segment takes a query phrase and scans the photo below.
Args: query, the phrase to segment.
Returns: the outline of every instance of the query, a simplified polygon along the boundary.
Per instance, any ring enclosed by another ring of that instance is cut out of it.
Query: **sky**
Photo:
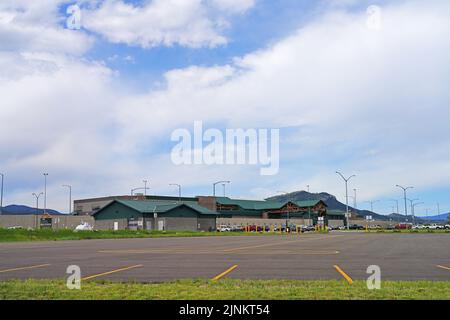
[[[48,174],[47,206],[64,212],[68,211],[68,193],[63,184],[73,185],[73,198],[128,194],[132,188],[142,187],[144,179],[149,181],[149,194],[176,195],[177,189],[169,183],[181,183],[184,196],[211,195],[214,181],[229,180],[225,193],[231,197],[262,199],[282,191],[305,190],[309,184],[311,192],[329,192],[345,203],[345,185],[335,171],[357,176],[350,181],[349,190],[357,189],[358,208],[370,209],[369,201],[376,201],[374,211],[384,214],[392,213],[393,199],[399,200],[402,213],[402,191],[395,185],[414,186],[407,196],[424,203],[416,208],[416,215],[437,214],[437,202],[442,212],[450,212],[450,126],[450,58],[450,2],[446,0],[402,0],[380,1],[333,0],[136,0],[132,1],[118,0],[1,0],[0,6],[0,172],[5,174],[4,204],[34,205],[33,192],[38,193],[44,189],[44,172]],[[275,175],[263,176],[258,165],[176,165],[170,160],[174,144],[170,135],[179,128],[193,132],[194,121],[202,121],[205,128],[228,129],[280,129],[279,171]],[[80,28],[69,28],[66,21],[74,16]],[[74,4],[81,8],[79,17],[67,12]]]

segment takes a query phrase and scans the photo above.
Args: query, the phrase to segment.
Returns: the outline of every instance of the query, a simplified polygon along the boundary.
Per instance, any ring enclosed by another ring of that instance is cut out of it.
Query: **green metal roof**
[[[190,208],[196,211],[201,214],[208,215],[217,215],[217,213],[195,203],[189,202],[161,201],[145,200],[141,201],[131,200],[114,200],[110,203],[103,208],[105,208],[115,202],[119,203],[135,210],[141,213],[164,213],[174,209],[181,206],[185,206]],[[98,210],[101,211],[102,209]]]
[[[236,205],[246,210],[261,210],[276,209],[280,209],[286,205],[291,202],[302,208],[314,207],[322,201],[320,200],[294,201],[279,202],[273,201],[249,200],[231,199],[227,197],[217,197],[216,202],[223,205]]]
[[[300,207],[313,207],[317,205],[321,202],[323,201],[319,200],[306,200],[304,201],[294,201],[293,203]]]
[[[327,213],[327,215],[345,216],[345,214],[346,212],[339,210],[328,210]]]
[[[277,209],[282,208],[286,203],[272,201],[252,200],[231,199],[227,197],[216,197],[216,202],[223,205],[236,205],[242,208],[242,209],[251,210]]]

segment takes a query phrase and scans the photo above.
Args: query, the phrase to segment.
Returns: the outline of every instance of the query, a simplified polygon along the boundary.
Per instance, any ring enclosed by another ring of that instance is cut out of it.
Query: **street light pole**
[[[417,198],[413,199],[409,199],[407,198],[408,201],[410,201],[410,205],[411,213],[412,217],[414,215],[413,204],[414,202],[420,200]]]
[[[3,211],[3,200],[4,184],[4,174],[2,173],[0,173],[1,179],[0,196],[0,215],[2,215]]]
[[[147,192],[147,186],[148,180],[143,180],[144,184],[144,195],[146,198]]]
[[[345,178],[343,174],[337,171],[335,172],[345,181],[346,193],[346,216],[347,226],[347,230],[349,230],[349,213],[348,196],[348,181],[352,178],[357,176],[355,175],[353,175],[347,178]]]
[[[43,194],[41,191],[39,194],[33,193],[32,194],[36,199],[36,214],[39,214],[39,199],[42,194],[43,196]]]
[[[415,222],[415,207],[419,205],[424,204],[424,202],[421,202],[417,203],[413,203],[412,206],[412,220],[414,224]]]
[[[381,200],[375,200],[373,201],[366,201],[366,203],[370,203],[371,205],[371,212],[374,213],[373,208],[373,204],[378,202]]]
[[[70,185],[64,185],[61,187],[67,187],[69,190],[69,214],[73,213],[72,212],[72,186]]]
[[[44,177],[44,214],[46,214],[47,206],[47,179],[48,173],[43,173]]]
[[[178,188],[179,198],[179,202],[181,202],[181,188],[182,188],[180,184],[173,183],[168,185],[173,186],[177,186]]]
[[[215,199],[216,195],[216,185],[219,184],[228,184],[232,182],[229,181],[220,181],[213,183],[213,196]]]
[[[408,216],[407,205],[407,190],[409,189],[413,189],[413,187],[409,186],[411,187],[404,187],[400,185],[396,185],[396,187],[401,188],[403,190],[404,194],[404,199],[405,211],[405,215],[406,221]]]

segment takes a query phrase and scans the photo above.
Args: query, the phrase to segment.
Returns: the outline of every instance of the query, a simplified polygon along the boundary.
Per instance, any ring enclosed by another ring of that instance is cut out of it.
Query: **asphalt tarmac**
[[[67,266],[76,265],[80,267],[83,280],[102,279],[123,281],[160,282],[178,279],[221,279],[225,278],[246,279],[305,279],[309,280],[330,279],[368,279],[367,268],[372,265],[380,266],[382,280],[450,280],[450,234],[389,234],[333,232],[329,234],[307,234],[283,236],[252,236],[177,238],[125,239],[34,242],[0,243],[0,280],[36,278],[43,279],[68,277]]]

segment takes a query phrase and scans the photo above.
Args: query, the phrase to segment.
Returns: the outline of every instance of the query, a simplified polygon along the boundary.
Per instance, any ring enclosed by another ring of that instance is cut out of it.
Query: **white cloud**
[[[227,11],[235,13],[242,13],[255,6],[256,0],[211,0],[212,4],[220,9],[224,11]]]
[[[81,55],[87,51],[91,46],[93,42],[92,38],[83,33],[65,29],[60,25],[61,19],[58,13],[58,7],[68,1],[62,0],[24,1],[15,1],[5,0],[0,3],[0,51],[7,51],[18,52],[29,51],[48,52],[75,55]]]
[[[154,192],[170,192],[168,181],[196,187],[197,193],[209,193],[211,180],[224,178],[233,180],[230,192],[254,198],[267,195],[272,188],[289,190],[303,188],[309,182],[314,190],[327,190],[341,196],[342,184],[334,173],[336,169],[359,174],[355,182],[361,191],[361,200],[385,195],[395,183],[412,183],[419,189],[445,185],[449,179],[449,117],[450,49],[449,5],[441,1],[411,2],[383,7],[383,28],[378,31],[366,29],[366,13],[331,12],[270,47],[236,59],[233,64],[209,67],[197,66],[166,72],[164,87],[141,94],[131,94],[114,72],[97,63],[60,54],[0,53],[0,95],[2,99],[0,137],[0,165],[8,174],[8,180],[29,186],[26,191],[17,187],[17,194],[9,195],[9,203],[41,187],[41,171],[50,171],[53,200],[49,201],[49,206],[65,209],[64,191],[60,186],[62,182],[77,185],[77,194],[82,196],[125,193],[144,177],[149,177]],[[191,128],[194,119],[218,126],[239,127],[277,127],[300,126],[297,133],[285,138],[287,146],[281,149],[281,173],[275,177],[259,177],[257,167],[176,167],[171,164],[167,148],[172,130],[179,127]],[[131,43],[154,45],[156,39],[140,33]],[[211,43],[211,38],[203,37],[199,43]],[[158,41],[165,44],[168,38],[160,37]]]
[[[223,25],[227,25],[225,18],[227,12],[234,13],[242,13],[254,5],[253,1],[241,1],[219,0],[213,1],[216,9],[211,11],[206,1],[198,0],[160,0],[144,1],[142,5],[135,5],[119,0],[103,1],[97,8],[84,10],[82,21],[84,27],[103,36],[109,41],[115,43],[125,43],[129,45],[148,48],[162,45],[166,46],[179,45],[189,47],[214,47],[226,44],[228,40],[221,34]]]

